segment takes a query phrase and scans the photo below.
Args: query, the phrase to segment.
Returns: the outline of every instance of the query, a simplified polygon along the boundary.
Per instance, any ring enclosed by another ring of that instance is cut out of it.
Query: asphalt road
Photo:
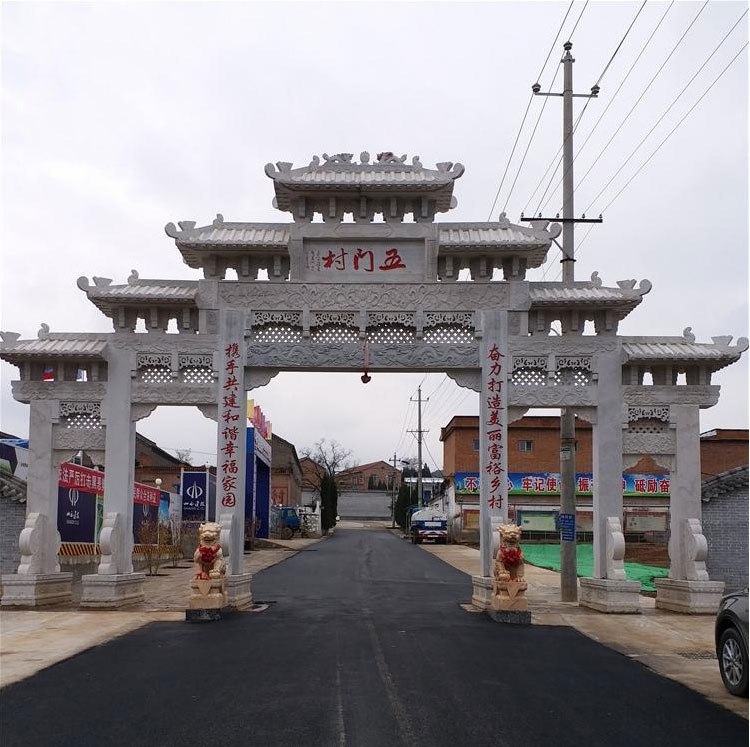
[[[254,578],[254,598],[273,602],[265,613],[239,613],[226,620],[211,624],[155,623],[49,668],[1,691],[2,745],[130,745],[337,745],[452,745],[610,745],[747,745],[748,722],[567,627],[508,627],[458,607],[471,598],[470,578],[385,530],[341,530],[331,537]]]

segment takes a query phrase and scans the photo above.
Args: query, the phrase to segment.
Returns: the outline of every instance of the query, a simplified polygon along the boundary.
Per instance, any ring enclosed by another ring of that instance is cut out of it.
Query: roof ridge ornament
[[[8,331],[0,331],[0,338],[3,342],[8,343],[13,343],[17,341],[20,337],[20,333]]]
[[[131,269],[131,275],[127,279],[127,285],[136,285],[139,279],[139,272],[135,269]]]
[[[87,276],[79,276],[76,282],[77,287],[87,293],[90,287],[89,282]]]
[[[217,213],[215,218],[212,222],[212,226],[215,228],[223,228],[225,224],[224,223],[224,218],[221,213]]]
[[[692,327],[688,325],[683,331],[683,337],[687,342],[692,344],[696,342],[696,338],[692,331]]]
[[[498,227],[504,229],[510,228],[511,224],[509,220],[505,211],[502,211],[498,218]]]
[[[50,328],[48,324],[42,322],[40,328],[37,333],[37,338],[41,340],[45,339],[49,336]]]
[[[591,273],[590,280],[593,288],[602,288],[603,282],[599,275],[598,270]]]
[[[102,287],[107,287],[112,283],[112,279],[110,278],[96,276],[92,276],[92,281],[93,279],[94,284],[97,288]]]

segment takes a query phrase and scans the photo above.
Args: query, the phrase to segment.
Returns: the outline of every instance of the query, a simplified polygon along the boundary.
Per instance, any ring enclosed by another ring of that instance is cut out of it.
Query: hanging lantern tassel
[[[361,376],[361,380],[363,384],[368,383],[371,379],[368,373],[369,363],[369,349],[368,344],[366,341],[363,346],[363,375]]]

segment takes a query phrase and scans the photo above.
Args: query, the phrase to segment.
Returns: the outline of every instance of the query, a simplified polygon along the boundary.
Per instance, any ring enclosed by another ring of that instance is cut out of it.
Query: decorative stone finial
[[[85,292],[89,290],[89,279],[85,276],[80,276],[76,282],[77,287]]]
[[[135,285],[139,279],[139,272],[135,269],[131,269],[131,273],[127,280],[127,285]]]
[[[215,218],[212,222],[213,227],[218,228],[222,228],[224,225],[224,218],[222,214],[221,213],[217,213]]]
[[[40,327],[37,333],[37,339],[45,339],[48,335],[50,330],[49,325],[43,322]]]
[[[352,163],[353,154],[349,153],[341,153],[330,156],[326,153],[322,153],[323,157],[326,163],[341,164],[348,164]]]
[[[683,336],[686,341],[690,343],[695,343],[696,339],[695,335],[692,332],[692,327],[688,326],[683,331]]]
[[[732,335],[726,335],[724,336],[712,336],[712,340],[714,344],[722,347],[729,347],[730,344],[733,337]]]
[[[17,341],[20,337],[20,333],[7,331],[0,331],[0,338],[4,342],[9,343],[13,343]]]
[[[499,227],[506,229],[510,227],[510,222],[505,211],[504,211],[499,214],[498,221]]]
[[[370,154],[366,151],[362,151],[360,155],[360,160],[362,164],[368,164],[370,159]]]
[[[94,276],[92,277],[95,287],[107,287],[112,283],[112,279],[98,276]]]
[[[412,165],[416,168],[420,169],[424,167],[423,166],[418,155],[414,155],[412,159]]]
[[[598,271],[593,271],[590,278],[593,287],[598,288],[602,287],[602,280],[599,276]]]
[[[624,290],[633,290],[636,284],[636,279],[628,279],[626,280],[621,280],[617,281],[618,287]]]

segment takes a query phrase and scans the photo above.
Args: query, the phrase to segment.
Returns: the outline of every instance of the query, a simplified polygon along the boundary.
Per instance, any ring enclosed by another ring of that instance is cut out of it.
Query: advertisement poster
[[[58,510],[57,523],[62,542],[94,542],[96,533],[97,497],[103,495],[103,486],[104,476],[102,472],[66,462],[60,466],[60,475],[58,483]]]
[[[17,478],[25,481],[28,477],[28,463],[29,455],[27,439],[0,439],[0,472]]]
[[[159,501],[158,520],[160,524],[168,524],[170,517],[170,492],[161,490],[159,492],[160,497]]]
[[[182,501],[182,517],[184,521],[205,521],[206,515],[206,489],[208,489],[210,499],[209,506],[209,520],[214,520],[215,512],[215,475],[208,473],[208,481],[206,471],[185,471],[182,475],[181,495]]]
[[[147,521],[158,522],[158,516],[161,491],[154,487],[134,482],[133,532],[136,544],[141,542],[140,534],[142,525]]]

